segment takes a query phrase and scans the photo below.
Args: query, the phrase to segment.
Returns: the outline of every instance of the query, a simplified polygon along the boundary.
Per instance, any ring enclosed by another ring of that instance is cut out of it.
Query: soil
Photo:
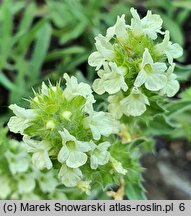
[[[191,144],[184,141],[176,141],[169,143],[163,143],[163,145],[159,144],[157,151],[156,155],[150,154],[145,155],[142,159],[142,163],[146,170],[143,175],[145,180],[144,185],[147,191],[147,195],[148,199],[157,200],[187,200],[191,199]]]

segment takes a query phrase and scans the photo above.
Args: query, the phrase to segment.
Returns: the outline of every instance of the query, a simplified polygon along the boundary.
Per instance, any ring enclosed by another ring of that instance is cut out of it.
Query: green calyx
[[[79,133],[83,127],[82,121],[86,116],[82,110],[85,103],[85,98],[81,96],[77,96],[73,98],[73,99],[69,101],[65,98],[64,93],[62,89],[58,83],[54,89],[50,88],[49,89],[46,95],[40,94],[36,94],[35,98],[31,99],[30,102],[31,108],[37,112],[37,116],[32,122],[31,126],[25,129],[24,133],[30,136],[35,136],[43,140],[50,140],[54,139],[59,140],[61,145],[61,141],[60,136],[58,131],[62,131],[65,128],[73,135],[78,139],[86,137],[86,139],[89,140],[91,135],[90,136],[90,131],[86,130],[86,135],[85,137],[83,133]]]

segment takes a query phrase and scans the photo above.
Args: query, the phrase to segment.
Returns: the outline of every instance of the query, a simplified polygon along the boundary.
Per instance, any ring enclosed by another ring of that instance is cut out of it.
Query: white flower
[[[119,40],[123,42],[124,41],[127,39],[128,39],[127,26],[125,22],[125,15],[123,14],[120,18],[118,15],[117,20],[117,21],[115,25],[107,29],[107,32],[106,37],[109,41],[112,37],[116,35],[116,36]]]
[[[111,62],[107,64],[106,62],[104,65],[104,69],[98,71],[99,78],[94,81],[93,86],[94,91],[99,94],[103,94],[105,91],[111,94],[117,93],[121,88],[123,91],[127,91],[128,87],[126,83],[125,84],[125,79],[124,77],[126,73],[126,69],[123,67],[118,67],[115,62]]]
[[[170,40],[170,36],[169,31],[166,31],[165,34],[163,41],[155,46],[155,52],[159,55],[164,55],[165,53],[166,57],[167,55],[168,61],[171,65],[173,62],[173,58],[178,58],[183,55],[183,50],[180,45],[176,43],[172,44],[172,42]]]
[[[127,174],[127,170],[123,168],[122,164],[120,164],[122,163],[118,161],[112,157],[110,157],[110,161],[112,164],[113,169],[120,174],[125,175]]]
[[[101,137],[101,135],[106,136],[108,136],[113,133],[117,133],[118,131],[118,123],[107,113],[100,111],[102,112],[92,112],[89,116],[85,118],[83,123],[85,128],[90,128],[91,131],[94,139],[97,140],[99,140]]]
[[[17,173],[25,172],[29,167],[29,163],[28,156],[25,152],[21,152],[17,154],[13,154],[12,152],[8,151],[5,154],[5,156],[9,164],[9,167],[12,174],[15,175]]]
[[[25,109],[20,107],[15,104],[11,105],[9,107],[13,112],[16,116],[11,117],[8,123],[8,126],[11,131],[15,133],[19,133],[23,134],[23,132],[26,128],[30,126],[32,120],[34,120],[36,116],[36,112],[34,110],[30,109]]]
[[[16,140],[12,139],[10,139],[9,142],[9,147],[12,152],[26,151],[25,150],[25,146],[24,142],[20,142]]]
[[[73,114],[69,111],[64,111],[62,114],[62,116],[65,120],[70,121],[72,119],[70,119],[72,115]]]
[[[97,69],[98,71],[105,62],[106,61],[112,61],[114,57],[114,46],[109,43],[107,38],[100,34],[95,38],[96,40],[96,41],[95,45],[97,49],[97,51],[92,53],[89,57],[88,60],[89,65],[95,67],[96,67],[96,71]]]
[[[143,33],[141,20],[139,14],[138,14],[136,9],[132,8],[131,7],[130,11],[133,17],[131,20],[131,24],[130,28],[134,35],[137,36],[141,36]]]
[[[128,116],[130,115],[135,116],[139,116],[143,114],[146,110],[146,105],[149,105],[149,103],[148,99],[140,90],[135,87],[132,90],[130,95],[122,100],[121,102],[121,106],[122,104],[124,114]]]
[[[41,94],[44,96],[48,96],[49,90],[49,89],[45,83],[43,82],[42,81]]]
[[[120,136],[121,142],[122,144],[126,144],[132,141],[131,133],[130,132],[130,128],[128,128],[127,124],[122,124],[124,123],[120,124],[120,130],[118,134],[119,138]]]
[[[49,193],[54,192],[56,187],[58,184],[58,182],[54,175],[54,172],[50,172],[50,171],[46,173],[39,173],[39,175],[37,179],[41,190],[45,193]]]
[[[121,106],[120,101],[124,98],[122,93],[120,90],[120,92],[114,95],[108,97],[108,101],[109,103],[108,108],[109,114],[110,112],[112,116],[116,119],[120,119],[122,117],[123,113],[122,107]]]
[[[72,100],[74,97],[79,96],[83,96],[84,98],[88,98],[92,93],[91,87],[86,83],[80,82],[82,83],[78,83],[77,78],[73,76],[69,77],[70,76],[66,73],[64,73],[64,76],[63,76],[66,81],[66,88],[64,90],[64,95],[68,101]]]
[[[34,177],[33,173],[28,174],[24,173],[21,176],[21,174],[16,176],[16,178],[18,182],[18,193],[20,194],[29,193],[33,191],[36,185],[35,179],[35,175]]]
[[[49,195],[50,198],[48,199],[53,200],[68,200],[68,199],[65,193],[61,190],[54,190],[54,192],[49,194]]]
[[[91,181],[79,181],[77,185],[77,186],[80,190],[84,192],[88,195],[90,195],[90,191],[91,187],[90,185]]]
[[[28,152],[32,152],[33,153],[32,158],[32,163],[39,169],[45,169],[43,168],[51,169],[53,165],[52,164],[51,160],[50,160],[48,152],[51,148],[51,147],[48,142],[34,140],[29,138],[28,136],[24,136],[23,139],[23,141],[27,144],[27,148]]]
[[[98,145],[94,145],[94,148],[91,153],[90,162],[91,169],[98,169],[96,168],[100,165],[104,165],[109,162],[110,153],[107,151],[111,144],[108,142],[103,142]]]
[[[140,19],[140,17],[137,12],[138,11],[133,8],[131,8],[130,11],[133,17],[131,20],[131,25],[130,27],[132,31],[135,36],[141,36],[142,34],[149,35],[147,36],[154,40],[157,38],[157,33],[161,33],[162,23],[163,22],[160,16],[152,13],[150,10],[148,11],[146,16],[142,19]]]
[[[78,96],[83,96],[86,100],[85,107],[85,111],[92,109],[92,103],[96,102],[95,101],[94,96],[93,98],[91,87],[87,84],[82,82],[78,84],[77,78],[73,76],[71,77],[68,76],[65,72],[64,77],[66,81],[66,87],[64,91],[64,95],[67,100],[70,101],[75,97]]]
[[[167,68],[165,63],[162,63],[158,62],[154,63],[152,58],[147,48],[145,48],[145,50],[143,54],[143,58],[141,66],[141,69],[137,76],[135,81],[134,86],[139,87],[144,84],[147,89],[153,91],[157,91],[163,88],[165,84],[166,80],[165,71]]]
[[[180,87],[179,82],[175,79],[177,78],[176,74],[173,73],[175,65],[176,64],[172,64],[167,71],[166,76],[167,76],[167,80],[164,87],[160,90],[160,92],[163,96],[165,94],[169,97],[173,97],[178,91]]]
[[[31,193],[28,193],[22,194],[22,200],[42,200],[42,196],[41,198],[39,195],[29,192]],[[13,199],[15,198],[10,197]]]
[[[88,142],[84,142],[76,140],[76,138],[69,133],[65,128],[63,131],[59,131],[60,134],[62,138],[62,143],[63,147],[61,149],[58,154],[58,160],[61,164],[62,163],[66,162],[66,165],[71,168],[77,168],[85,164],[87,160],[87,155],[83,152],[87,152],[91,150],[91,144]]]
[[[9,194],[11,193],[11,183],[9,178],[5,176],[3,176],[0,172],[0,199],[6,199]]]
[[[61,182],[67,187],[72,187],[76,186],[81,179],[82,177],[82,173],[80,169],[78,168],[74,168],[76,169],[68,167],[64,164],[63,164],[59,172],[58,176]]]

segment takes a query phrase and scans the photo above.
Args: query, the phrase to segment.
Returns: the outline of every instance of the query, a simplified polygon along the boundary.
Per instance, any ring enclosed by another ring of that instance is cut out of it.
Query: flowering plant
[[[23,142],[19,142],[13,139],[9,139],[6,135],[8,130],[6,127],[0,130],[1,139],[0,144],[0,199],[25,199],[29,200],[29,199],[33,200],[48,199],[67,199],[66,195],[63,192],[56,188],[59,184],[58,180],[54,172],[40,171],[33,166],[32,165],[30,156],[27,153],[25,145]]]
[[[90,65],[96,68],[99,78],[94,81],[93,88],[97,94],[102,94],[106,92],[111,96],[108,97],[109,105],[109,111],[115,118],[120,119],[123,115],[128,116],[139,116],[143,114],[147,114],[146,110],[154,110],[154,107],[158,101],[163,99],[164,96],[171,97],[175,95],[179,89],[179,84],[174,73],[175,64],[173,63],[173,59],[181,56],[183,51],[181,47],[177,44],[173,44],[170,40],[169,31],[162,32],[162,20],[159,15],[152,14],[150,10],[142,20],[135,9],[131,8],[132,17],[130,26],[125,23],[125,15],[118,17],[115,25],[107,29],[106,36],[98,35],[95,43],[97,50],[90,55],[88,61]],[[165,38],[161,41],[157,38],[159,34]]]
[[[141,174],[142,168],[139,161],[143,148],[147,150],[149,145],[152,144],[151,134],[146,130],[154,118],[165,117],[166,110],[165,105],[168,101],[165,97],[173,97],[179,89],[179,84],[174,73],[175,64],[172,59],[182,56],[182,48],[177,44],[173,44],[169,39],[169,31],[162,32],[162,21],[159,15],[152,14],[150,10],[142,20],[136,10],[131,8],[132,17],[130,26],[125,23],[125,15],[118,17],[115,25],[107,30],[106,36],[98,35],[95,43],[97,50],[90,55],[88,61],[90,65],[96,68],[99,78],[94,81],[93,86],[94,91],[98,94],[108,93],[108,111],[95,111],[94,106],[95,100],[90,86],[85,83],[78,83],[76,78],[63,74],[67,85],[63,88],[60,80],[56,85],[42,83],[39,93],[34,92],[35,96],[29,100],[29,109],[25,109],[14,104],[9,107],[15,115],[9,119],[8,126],[12,132],[21,134],[29,152],[32,153],[32,164],[40,170],[56,173],[60,183],[65,188],[69,187],[90,194],[101,189],[111,189],[114,184],[120,184],[120,190],[107,194],[117,199],[122,199],[125,193],[131,199],[140,199],[145,198]],[[158,37],[159,34],[165,38],[161,41]]]

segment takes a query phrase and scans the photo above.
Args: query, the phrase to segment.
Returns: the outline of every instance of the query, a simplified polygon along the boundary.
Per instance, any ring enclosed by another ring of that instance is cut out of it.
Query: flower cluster
[[[44,83],[42,83],[42,87],[39,93],[35,93],[35,97],[30,100],[30,109],[24,109],[14,104],[9,107],[14,112],[15,116],[11,117],[8,125],[11,131],[17,133],[21,133],[23,136],[23,140],[27,146],[28,152],[32,152],[32,163],[39,169],[58,170],[58,176],[62,184],[63,184],[67,187],[72,187],[76,186],[87,193],[90,187],[90,184],[92,173],[100,167],[109,163],[113,165],[109,151],[111,144],[106,138],[111,135],[118,132],[118,123],[112,118],[110,114],[101,111],[99,112],[94,111],[93,104],[95,101],[90,86],[85,83],[78,83],[75,77],[70,78],[67,74],[63,74],[66,81],[66,86],[63,91],[59,82],[55,87],[51,83],[49,87]],[[122,169],[122,175],[126,172]]]
[[[0,161],[0,199],[31,199],[35,200],[40,199],[67,199],[64,193],[56,188],[59,184],[58,180],[54,172],[42,172],[32,166],[31,161],[31,157],[27,154],[24,142],[19,142],[15,140],[6,137],[7,129],[5,128],[0,130],[1,139],[0,144],[0,154],[1,152]]]
[[[169,31],[162,32],[162,20],[159,15],[152,14],[150,10],[142,20],[134,8],[131,8],[132,19],[130,25],[127,25],[125,21],[125,15],[118,17],[115,25],[107,29],[106,36],[99,35],[95,38],[96,42],[95,45],[97,50],[90,55],[88,61],[90,65],[96,68],[99,78],[94,81],[93,88],[97,94],[102,94],[106,92],[112,95],[108,97],[109,105],[108,110],[115,118],[120,119],[124,113],[127,116],[141,116],[146,110],[155,95],[171,97],[175,95],[179,89],[179,84],[173,71],[174,71],[175,63],[173,63],[173,59],[181,56],[183,52],[181,47],[176,43],[173,44],[170,40]],[[161,41],[157,38],[159,34],[165,38]]]

